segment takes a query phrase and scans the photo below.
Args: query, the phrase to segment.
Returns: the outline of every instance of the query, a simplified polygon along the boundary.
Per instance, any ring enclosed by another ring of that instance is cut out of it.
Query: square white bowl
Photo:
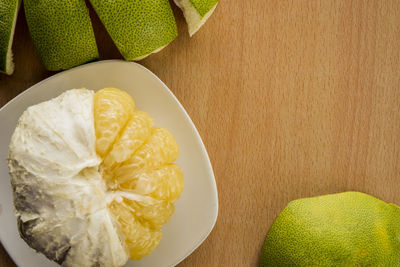
[[[206,150],[199,134],[190,118],[183,107],[164,83],[151,72],[139,64],[116,60],[97,62],[81,66],[55,75],[42,81],[26,90],[0,109],[0,241],[14,261],[19,266],[59,266],[29,247],[19,236],[13,207],[12,192],[6,159],[11,136],[23,111],[30,106],[50,99],[59,95],[66,90],[74,88],[87,88],[95,91],[107,87],[116,87],[127,91],[133,98],[138,109],[148,112],[155,120],[155,125],[165,127],[171,131],[178,143],[180,150],[180,154],[177,162],[183,170],[185,179],[183,192],[180,198],[175,204],[175,212],[170,220],[163,228],[163,238],[158,248],[150,255],[139,261],[129,261],[125,266],[172,266],[176,265],[196,249],[206,238],[214,227],[218,213],[218,198],[216,184],[211,164]]]

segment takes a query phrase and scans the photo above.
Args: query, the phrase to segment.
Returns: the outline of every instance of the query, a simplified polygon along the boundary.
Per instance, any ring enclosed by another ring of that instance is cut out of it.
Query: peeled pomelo
[[[127,60],[139,60],[151,54],[159,51],[175,39],[178,34],[174,16],[168,0],[116,0],[112,1],[104,0],[90,0],[95,10],[123,57]]]
[[[0,0],[0,72],[3,72],[9,75],[13,74],[14,68],[12,49],[12,45],[15,28],[20,2],[20,0]]]
[[[146,112],[135,109],[133,100],[129,94],[116,88],[105,88],[95,93],[86,89],[78,89],[70,90],[51,100],[29,107],[21,117],[11,139],[8,160],[14,197],[15,210],[20,234],[27,244],[50,259],[64,266],[122,266],[130,259],[137,260],[149,255],[160,243],[162,236],[162,227],[171,217],[174,211],[174,202],[179,198],[184,186],[183,173],[179,166],[174,163],[179,153],[178,146],[171,132],[164,128],[153,126],[153,119]]]
[[[67,69],[99,58],[94,34],[87,7],[84,0],[24,0],[24,8],[29,29],[33,42],[41,60],[47,69],[52,71]]]
[[[190,36],[193,36],[208,19],[214,11],[219,1],[220,0],[173,0],[177,4],[183,12],[185,18],[188,25],[188,29]]]
[[[302,199],[291,201],[274,222],[267,235],[261,255],[260,266],[398,266],[400,262],[400,209],[397,205],[387,203],[364,193],[354,192],[347,192],[343,193]]]

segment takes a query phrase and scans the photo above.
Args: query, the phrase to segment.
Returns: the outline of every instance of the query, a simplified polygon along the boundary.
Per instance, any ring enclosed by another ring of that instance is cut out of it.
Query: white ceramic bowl
[[[23,92],[0,109],[0,240],[11,257],[18,266],[58,266],[32,249],[19,237],[12,201],[12,193],[6,160],[10,140],[18,119],[25,109],[32,105],[48,100],[59,95],[66,90],[74,88],[84,88],[96,90],[106,87],[116,87],[124,90],[131,94],[138,109],[148,112],[155,120],[155,125],[164,126],[172,132],[180,148],[180,155],[177,162],[181,167],[185,176],[185,188],[180,198],[176,203],[175,212],[171,219],[163,228],[163,237],[159,247],[150,255],[139,261],[129,261],[126,266],[171,266],[176,265],[196,249],[205,239],[214,227],[218,212],[218,199],[215,179],[208,155],[200,136],[186,111],[166,85],[151,72],[137,63],[114,60],[92,63],[62,72],[42,81]]]

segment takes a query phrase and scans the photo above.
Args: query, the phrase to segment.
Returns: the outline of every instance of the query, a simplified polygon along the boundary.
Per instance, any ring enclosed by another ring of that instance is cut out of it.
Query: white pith
[[[189,0],[174,0],[174,1],[178,7],[182,10],[186,21],[188,25],[188,27],[189,35],[192,36],[200,29],[212,14],[216,8],[218,4],[218,2],[202,17],[191,3]]]
[[[13,16],[13,22],[10,31],[10,36],[8,42],[7,54],[6,59],[6,66],[5,73],[9,75],[11,75],[14,71],[14,64],[13,59],[12,46],[15,30],[17,18],[18,13],[20,5],[20,1],[18,1],[17,6],[15,9]]]
[[[41,248],[33,247],[41,252],[58,255],[69,248],[62,263],[63,266],[123,266],[128,259],[129,254],[118,224],[109,211],[108,204],[117,198],[141,199],[136,194],[112,192],[108,191],[104,181],[99,172],[99,167],[101,159],[96,155],[93,107],[93,92],[85,89],[69,90],[56,98],[28,108],[21,117],[11,140],[9,151],[9,164],[12,184],[14,188],[14,202],[16,206],[16,215],[21,224],[27,224],[25,234],[32,235],[32,241]]]
[[[160,47],[153,51],[148,54],[138,57],[133,59],[133,61],[139,61],[145,58],[154,53],[158,53],[159,52],[167,46],[169,45],[167,44],[165,45]]]

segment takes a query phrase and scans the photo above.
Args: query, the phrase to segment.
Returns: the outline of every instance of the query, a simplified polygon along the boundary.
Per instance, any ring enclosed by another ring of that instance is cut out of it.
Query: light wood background
[[[320,0],[275,0],[222,0],[216,12],[201,30],[191,40],[186,32],[186,26],[180,11],[174,8],[179,28],[179,37],[160,53],[140,62],[157,74],[172,90],[187,110],[197,127],[208,150],[214,169],[219,192],[220,209],[217,224],[208,239],[179,266],[256,266],[264,238],[274,219],[291,199],[352,190],[366,192],[389,202],[400,203],[400,0]],[[29,86],[53,74],[44,70],[32,45],[23,12],[20,12],[14,44],[16,71],[11,77],[0,75],[0,107]],[[121,57],[92,11],[100,53],[103,59]],[[2,248],[0,254],[0,265],[9,266],[14,265]]]

